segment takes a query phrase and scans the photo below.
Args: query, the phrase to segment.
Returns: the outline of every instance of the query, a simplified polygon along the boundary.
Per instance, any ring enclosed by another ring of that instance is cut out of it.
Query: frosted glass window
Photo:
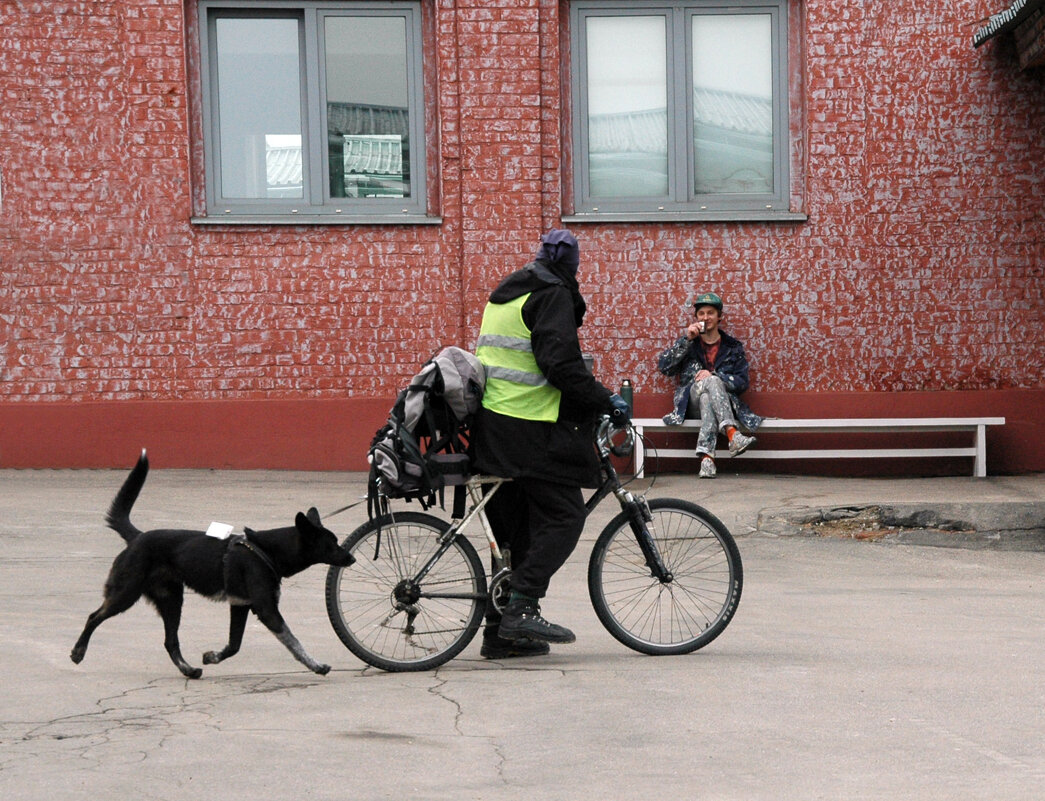
[[[694,131],[694,185],[696,193],[771,193],[774,183],[772,21],[768,14],[728,15],[695,15],[692,20]]]
[[[279,173],[270,168],[270,160],[279,158],[279,151],[269,151],[272,141],[289,143],[300,165],[301,131],[301,111],[300,60],[297,20],[290,19],[220,18],[216,22],[218,106],[222,186],[224,195],[231,198],[302,197],[300,169],[294,187],[271,182]]]
[[[664,16],[592,17],[587,26],[587,112],[589,173],[592,194],[606,197],[661,196],[668,192],[667,118],[666,23]],[[621,57],[625,53],[642,53],[641,59]]]

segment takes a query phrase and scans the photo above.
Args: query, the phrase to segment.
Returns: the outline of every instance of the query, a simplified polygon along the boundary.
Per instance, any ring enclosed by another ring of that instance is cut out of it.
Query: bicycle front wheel
[[[625,512],[615,517],[599,535],[589,561],[588,582],[590,598],[601,622],[616,639],[636,651],[651,655],[686,654],[707,645],[725,629],[738,607],[743,583],[741,556],[732,536],[722,522],[704,508],[687,501],[665,498],[648,501],[652,520],[645,525],[672,579],[662,583],[651,572]]]
[[[482,563],[473,545],[463,536],[457,536],[423,577],[418,574],[438,550],[449,523],[431,515],[407,512],[382,517],[362,525],[346,538],[344,546],[357,558],[351,567],[331,567],[326,580],[326,606],[333,628],[349,650],[369,665],[391,672],[428,670],[443,664],[461,652],[478,632],[485,611],[487,587]]]

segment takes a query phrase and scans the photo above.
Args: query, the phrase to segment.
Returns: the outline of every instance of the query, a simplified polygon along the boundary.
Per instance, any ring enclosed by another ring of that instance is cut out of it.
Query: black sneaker
[[[483,658],[492,659],[503,659],[521,657],[542,656],[550,653],[550,647],[548,643],[538,641],[525,637],[515,640],[509,640],[492,633],[484,632],[480,654]]]
[[[504,610],[498,633],[501,638],[513,641],[526,638],[543,642],[568,643],[575,642],[576,638],[573,632],[566,628],[549,622],[540,615],[540,607],[535,599],[512,600]]]

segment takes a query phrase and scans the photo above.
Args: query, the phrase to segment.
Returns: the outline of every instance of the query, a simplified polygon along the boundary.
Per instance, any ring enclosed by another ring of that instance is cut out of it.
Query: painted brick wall
[[[425,5],[430,180],[439,226],[194,226],[188,221],[200,199],[197,82],[183,0],[64,1],[0,3],[0,427],[15,413],[49,404],[102,404],[110,417],[125,402],[215,403],[353,401],[378,409],[440,344],[472,345],[486,294],[499,277],[529,259],[541,229],[558,224],[568,205],[569,144],[564,138],[567,3],[556,0],[433,0]],[[1007,469],[1045,469],[1040,421],[1045,393],[1045,96],[1042,72],[1021,72],[1005,39],[973,50],[970,25],[1005,5],[998,0],[916,0],[906,3],[869,3],[862,0],[795,0],[793,37],[797,162],[795,201],[808,216],[807,223],[578,224],[589,313],[581,338],[607,385],[629,376],[652,411],[671,390],[668,381],[654,373],[655,356],[687,318],[686,300],[699,290],[713,287],[727,299],[727,329],[745,341],[753,362],[753,394],[770,413],[797,391],[829,411],[832,398],[867,392],[867,410],[888,410],[899,393],[923,393],[972,414],[991,411],[993,391],[1020,392],[994,462]],[[77,423],[64,442],[37,458],[48,464],[79,464],[70,449],[99,448],[106,437]],[[353,421],[363,432],[331,467],[361,466],[361,446],[381,419],[370,410]],[[0,465],[16,463],[13,440],[0,446]],[[298,462],[291,455],[270,466],[303,466],[312,442]]]

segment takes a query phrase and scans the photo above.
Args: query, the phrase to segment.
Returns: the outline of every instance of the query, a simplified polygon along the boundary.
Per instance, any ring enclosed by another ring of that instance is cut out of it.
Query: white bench
[[[971,447],[912,448],[899,445],[893,448],[874,449],[761,450],[758,444],[738,458],[767,459],[834,458],[961,457],[973,457],[973,476],[986,477],[986,426],[1005,424],[1005,417],[964,417],[960,418],[865,418],[843,419],[797,419],[765,418],[755,436],[765,433],[893,432],[901,435],[908,432],[927,432],[966,431],[975,433]],[[637,477],[643,475],[646,450],[642,435],[647,432],[689,432],[696,434],[700,426],[699,420],[687,420],[679,426],[668,426],[659,418],[639,418],[631,420],[636,429],[634,463]],[[659,458],[697,458],[693,449],[655,448]],[[730,458],[728,451],[718,449],[715,459]]]

